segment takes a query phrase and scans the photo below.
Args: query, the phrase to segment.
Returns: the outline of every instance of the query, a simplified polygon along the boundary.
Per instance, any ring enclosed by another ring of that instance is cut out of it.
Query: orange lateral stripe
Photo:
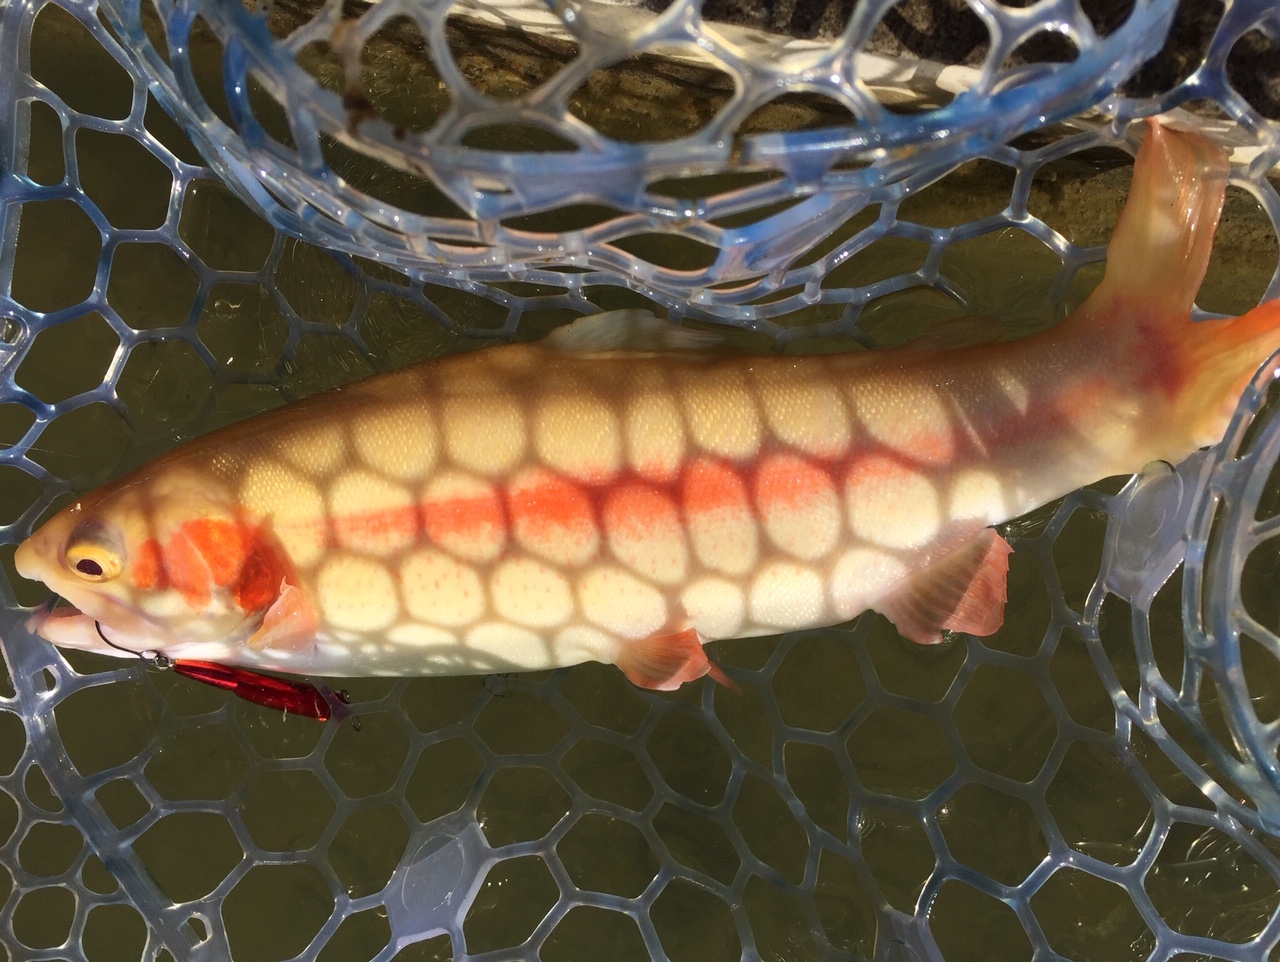
[[[495,531],[518,530],[522,536],[543,537],[563,531],[595,530],[601,522],[610,530],[638,536],[680,525],[682,517],[726,509],[752,515],[755,505],[774,507],[801,504],[836,487],[826,468],[793,452],[780,452],[739,468],[713,458],[697,458],[684,467],[677,490],[632,479],[620,480],[602,493],[601,517],[598,522],[593,496],[581,485],[545,469],[535,469],[509,486],[504,497],[495,491],[423,500],[419,505],[345,514],[331,518],[334,530],[347,533],[409,533],[438,544],[455,543],[461,538],[490,539]],[[867,480],[874,474],[889,478],[909,471],[892,457],[877,455],[855,459],[849,471],[858,480]],[[296,524],[310,528],[326,523],[321,518]],[[252,536],[241,533],[250,554],[254,550]],[[184,565],[185,584],[191,584],[193,576]],[[295,523],[279,522],[280,528],[296,527]]]
[[[422,522],[429,539],[438,542],[454,538],[481,534],[504,526],[504,515],[496,493],[488,492],[481,495],[445,499],[424,502],[421,507]],[[397,509],[384,514],[400,516],[412,516],[416,519],[417,509]],[[400,523],[416,525],[416,520],[406,519]]]
[[[591,500],[578,485],[550,472],[538,472],[526,482],[513,484],[507,493],[512,529],[534,536],[560,529],[578,530],[586,527],[594,529],[595,519]]]
[[[366,545],[380,540],[395,541],[404,536],[414,537],[418,533],[419,512],[414,506],[381,511],[341,515],[334,517],[334,529],[339,539],[359,542]]]
[[[750,507],[745,483],[737,471],[722,462],[701,458],[689,464],[685,471],[682,483],[681,500],[686,515],[726,509],[750,513]]]
[[[768,456],[762,461],[755,474],[754,487],[757,506],[762,510],[774,508],[797,508],[809,504],[816,497],[834,491],[834,486],[826,471],[809,461],[792,453],[781,453]]]
[[[846,483],[856,488],[867,484],[888,483],[916,475],[918,473],[903,464],[897,458],[877,453],[852,459],[846,474]]]
[[[676,504],[669,496],[650,486],[637,483],[626,483],[616,487],[609,492],[602,510],[602,519],[605,529],[615,535],[639,539],[654,532],[660,537],[679,527],[679,513]]]

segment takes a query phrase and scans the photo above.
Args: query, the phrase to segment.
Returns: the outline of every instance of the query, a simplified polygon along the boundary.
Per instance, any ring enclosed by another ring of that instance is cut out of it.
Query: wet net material
[[[996,3],[807,5],[638,7],[433,4],[63,3],[0,5],[0,559],[6,564],[0,632],[12,685],[0,700],[0,860],[12,881],[0,913],[0,940],[10,959],[607,960],[1270,960],[1280,939],[1280,620],[1275,589],[1280,421],[1265,370],[1245,397],[1224,443],[1181,464],[1098,485],[1013,524],[1009,617],[995,637],[917,649],[876,616],[840,628],[715,646],[739,693],[700,683],[668,696],[635,690],[606,665],[509,677],[344,681],[359,725],[284,717],[168,675],[89,656],[68,659],[24,632],[26,608],[45,599],[12,573],[12,545],[67,499],[189,436],[369,372],[502,338],[533,337],[580,314],[634,305],[736,327],[744,348],[823,350],[899,342],[958,315],[992,313],[1016,332],[1054,321],[1089,291],[1128,182],[1129,120],[1163,110],[1234,145],[1236,166],[1201,310],[1235,314],[1280,292],[1277,276],[1277,18],[1270,3],[1003,6]]]

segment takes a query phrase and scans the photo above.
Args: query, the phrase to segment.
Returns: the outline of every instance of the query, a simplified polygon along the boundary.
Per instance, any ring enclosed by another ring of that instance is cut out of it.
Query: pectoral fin
[[[663,691],[674,691],[684,683],[709,675],[715,682],[730,688],[737,687],[728,676],[708,659],[696,630],[689,628],[675,633],[656,635],[643,639],[625,642],[617,659],[618,666],[632,683],[639,687]]]
[[[301,652],[310,650],[315,645],[315,637],[318,626],[315,614],[303,592],[297,587],[282,580],[278,596],[268,609],[259,628],[248,640],[249,646],[258,652],[270,648],[279,651]]]
[[[935,644],[941,641],[943,629],[985,636],[994,633],[1003,624],[1007,593],[1008,556],[1013,550],[995,530],[988,528],[972,540],[918,574],[905,587],[874,606],[892,621],[903,636],[920,644]]]

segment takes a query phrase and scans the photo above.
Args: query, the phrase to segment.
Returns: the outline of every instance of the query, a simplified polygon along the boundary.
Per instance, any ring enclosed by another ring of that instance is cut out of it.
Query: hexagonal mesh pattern
[[[690,2],[660,12],[557,3],[537,30],[533,8],[404,3],[247,11],[239,4],[64,3],[0,6],[0,164],[0,556],[7,568],[0,633],[13,684],[0,701],[0,857],[13,882],[0,914],[0,941],[12,959],[669,959],[1268,959],[1280,938],[1280,647],[1273,591],[1280,417],[1260,375],[1223,444],[1180,466],[1085,490],[1014,524],[1009,617],[998,635],[918,649],[871,615],[843,628],[717,646],[739,693],[697,684],[671,696],[638,691],[604,665],[531,675],[346,682],[359,725],[280,717],[169,675],[56,652],[25,634],[23,607],[43,599],[12,573],[12,546],[64,499],[196,433],[346,380],[490,338],[531,337],[584,312],[655,302],[676,314],[736,322],[746,346],[899,342],[932,323],[975,311],[1051,322],[1088,290],[1128,178],[1116,165],[1128,118],[1190,103],[1182,119],[1238,139],[1238,165],[1201,309],[1236,313],[1280,292],[1275,235],[1280,199],[1265,176],[1277,157],[1274,16],[1267,2],[1233,4],[1224,16],[1148,1],[1109,19],[1082,3],[936,5],[859,3],[833,40],[830,7],[809,44],[750,35],[813,6],[768,7],[741,30],[706,26]],[[986,45],[977,65],[887,65],[866,52],[881,35],[960,43],[975,21]],[[711,57],[727,86],[695,60],[668,59],[684,45]],[[1117,124],[1096,130],[1076,116],[1101,104]]]

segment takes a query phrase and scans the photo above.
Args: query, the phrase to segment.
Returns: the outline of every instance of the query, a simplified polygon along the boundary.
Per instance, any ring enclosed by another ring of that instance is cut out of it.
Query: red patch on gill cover
[[[209,564],[194,542],[181,529],[170,538],[165,551],[165,564],[172,587],[180,593],[193,608],[206,608],[211,601],[214,583]]]
[[[254,612],[262,609],[274,602],[279,593],[281,585],[289,573],[278,551],[265,541],[260,534],[255,534],[248,553],[241,567],[233,591],[237,606],[244,612]]]
[[[816,498],[826,495],[833,490],[833,484],[826,471],[804,458],[792,453],[780,453],[764,457],[755,473],[754,487],[757,506],[763,511],[772,508],[799,508],[809,504]]]
[[[172,587],[179,591],[192,607],[203,608],[211,603],[215,589],[229,589],[238,607],[245,612],[260,611],[276,599],[282,580],[288,576],[288,567],[281,554],[260,531],[253,530],[241,523],[221,518],[198,518],[184,522],[170,538],[164,553],[164,570]]]
[[[169,578],[165,567],[163,550],[158,540],[153,538],[145,540],[139,547],[131,572],[134,585],[143,590],[163,590],[169,588]]]
[[[198,518],[183,523],[170,542],[170,554],[176,549],[192,552],[203,561],[207,569],[207,576],[214,586],[227,587],[235,581],[248,551],[248,539],[241,525],[227,519],[215,518]]]
[[[725,463],[709,459],[699,458],[690,463],[683,474],[681,500],[686,515],[726,509],[751,512],[746,486],[740,474]]]

